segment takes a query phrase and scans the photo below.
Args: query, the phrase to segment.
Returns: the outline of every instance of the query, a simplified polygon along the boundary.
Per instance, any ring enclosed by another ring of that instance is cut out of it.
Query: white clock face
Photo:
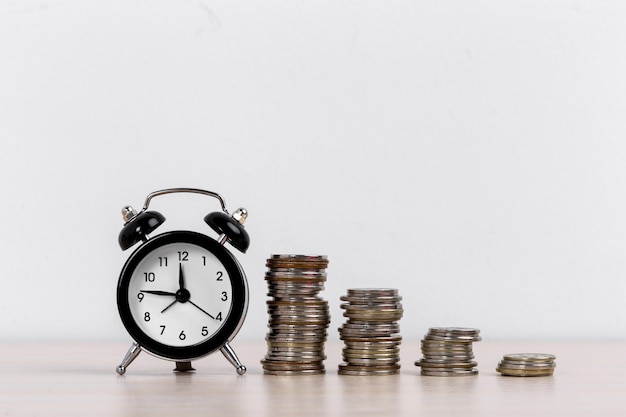
[[[211,252],[204,248],[191,243],[172,243],[158,247],[146,256],[138,263],[131,276],[128,286],[128,303],[132,317],[140,330],[152,339],[167,346],[182,347],[197,345],[209,339],[217,333],[227,320],[232,307],[232,285],[231,278],[223,265]]]

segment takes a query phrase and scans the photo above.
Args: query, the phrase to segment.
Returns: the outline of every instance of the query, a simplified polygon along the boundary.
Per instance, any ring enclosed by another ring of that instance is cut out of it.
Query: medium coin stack
[[[421,341],[421,348],[423,356],[421,360],[415,362],[415,365],[421,367],[421,375],[430,376],[466,376],[478,374],[477,363],[474,359],[472,347],[472,343],[478,341],[482,340],[477,329],[454,327],[432,327]]]
[[[265,374],[280,375],[323,374],[325,370],[323,362],[326,358],[324,351],[324,345],[328,335],[327,331],[330,321],[328,302],[319,297],[319,292],[324,289],[328,260],[326,256],[290,255],[272,255],[266,262],[267,270],[265,276],[268,286],[268,296],[273,299],[267,301],[269,320],[266,340],[268,348],[267,354],[261,362]]]
[[[504,355],[503,359],[498,364],[496,370],[504,376],[517,376],[521,377],[532,376],[548,376],[553,375],[556,365],[555,361],[556,357],[552,354],[532,353],[520,353]]]
[[[385,375],[398,374],[400,370],[399,346],[402,338],[399,332],[399,321],[403,315],[403,311],[401,303],[402,297],[398,295],[397,289],[349,289],[346,296],[340,298],[344,303],[339,306],[345,310],[343,316],[349,318],[339,329],[340,337],[346,346],[342,349],[344,363],[340,363],[338,373],[342,375]]]

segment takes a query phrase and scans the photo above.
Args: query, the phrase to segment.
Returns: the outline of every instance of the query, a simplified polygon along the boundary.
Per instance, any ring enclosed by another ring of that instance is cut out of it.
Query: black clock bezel
[[[170,231],[151,238],[132,253],[122,269],[117,286],[117,300],[118,310],[123,324],[133,339],[144,349],[158,357],[173,360],[187,360],[196,359],[207,355],[220,348],[234,337],[240,328],[248,306],[247,284],[244,272],[238,262],[230,252],[214,239],[200,233],[189,231]],[[207,340],[198,344],[181,347],[166,345],[155,340],[142,331],[133,318],[129,304],[128,289],[131,277],[139,263],[154,250],[171,243],[185,243],[197,245],[211,252],[223,265],[230,278],[232,286],[232,302],[230,310],[224,319],[224,323],[217,333]]]

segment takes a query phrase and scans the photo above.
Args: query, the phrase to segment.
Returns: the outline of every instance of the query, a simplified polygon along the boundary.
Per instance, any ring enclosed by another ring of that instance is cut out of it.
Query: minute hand
[[[214,317],[203,309],[194,303],[190,300],[188,302],[201,311],[207,315],[211,318],[215,320],[215,317]]]

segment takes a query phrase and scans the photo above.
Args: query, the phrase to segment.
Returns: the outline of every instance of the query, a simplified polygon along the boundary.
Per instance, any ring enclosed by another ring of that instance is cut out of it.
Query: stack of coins
[[[402,298],[396,289],[349,289],[346,296],[340,297],[343,302],[340,307],[345,310],[343,316],[349,318],[339,329],[340,339],[344,341],[345,346],[342,352],[344,363],[340,363],[338,373],[342,375],[383,375],[398,374],[400,369],[399,345],[402,339],[399,333],[399,321],[403,314],[401,302]]]
[[[322,374],[325,370],[323,362],[326,358],[324,350],[330,318],[328,303],[317,295],[323,290],[328,262],[326,256],[288,255],[273,255],[265,262],[268,269],[265,276],[268,286],[268,296],[273,299],[267,301],[269,320],[266,340],[268,348],[267,354],[261,362],[265,374],[281,375]]]
[[[556,366],[555,360],[556,358],[553,354],[531,353],[506,354],[496,369],[499,372],[504,376],[517,376],[521,377],[532,376],[548,376],[552,375]]]
[[[421,367],[421,375],[430,376],[465,376],[478,374],[477,363],[474,359],[472,347],[472,343],[478,341],[482,340],[477,329],[454,327],[432,327],[421,342],[421,348],[423,357],[420,361],[416,361],[415,365]]]

